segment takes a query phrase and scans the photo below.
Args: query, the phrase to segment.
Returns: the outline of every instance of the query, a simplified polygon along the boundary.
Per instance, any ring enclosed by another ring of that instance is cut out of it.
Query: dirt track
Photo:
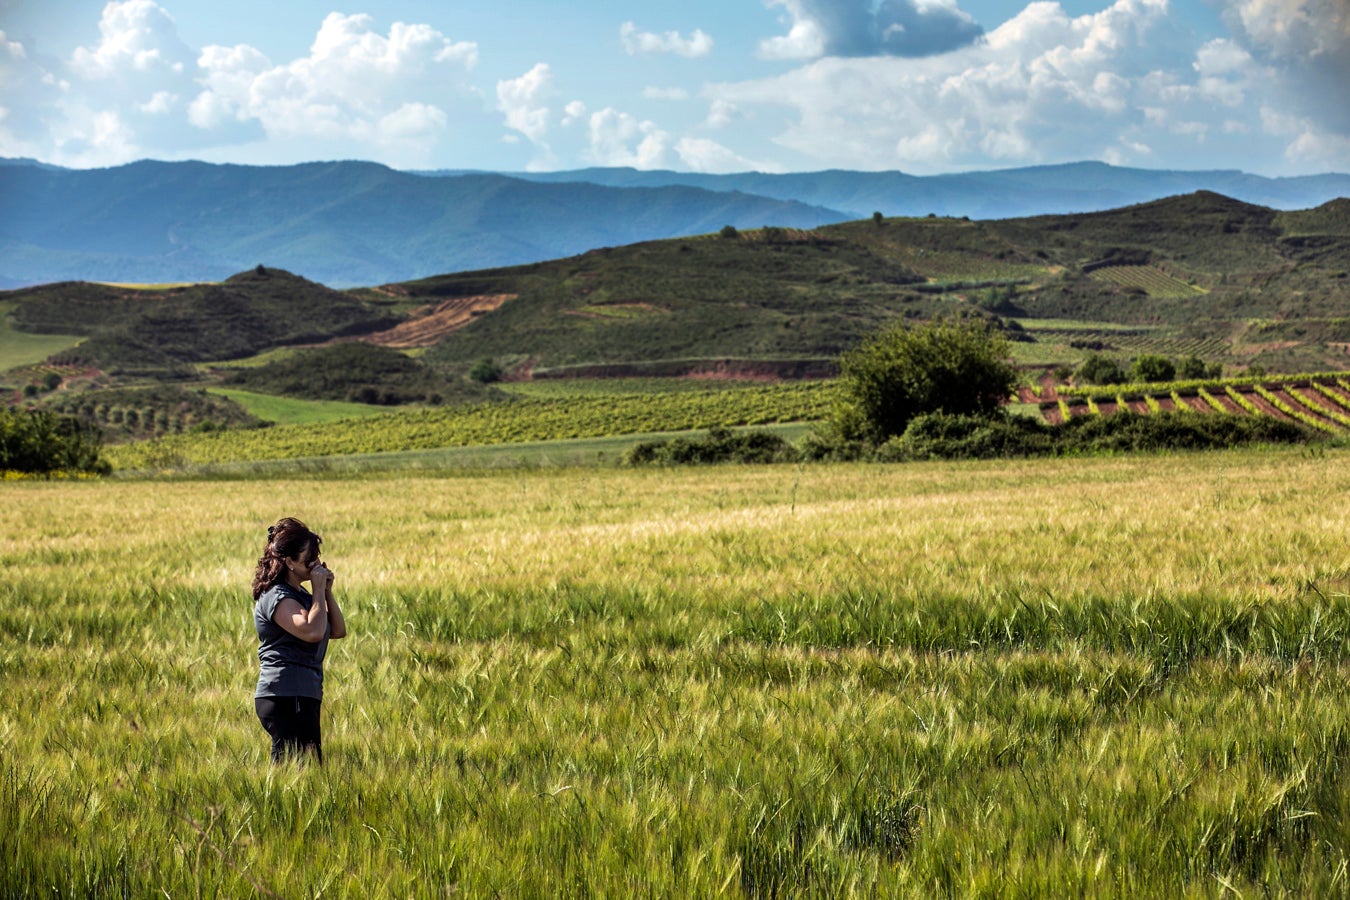
[[[496,309],[518,295],[512,294],[494,294],[454,298],[416,309],[411,314],[409,319],[390,329],[362,337],[361,341],[396,349],[408,349],[432,346],[444,337],[469,323],[474,317]]]

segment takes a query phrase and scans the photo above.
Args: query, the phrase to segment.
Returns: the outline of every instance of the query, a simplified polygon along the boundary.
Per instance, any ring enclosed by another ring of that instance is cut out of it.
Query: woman
[[[268,529],[268,542],[256,569],[252,587],[255,602],[254,619],[259,641],[260,672],[255,695],[255,707],[261,724],[272,739],[272,759],[275,764],[291,754],[311,753],[322,764],[320,721],[324,659],[329,640],[346,636],[345,620],[332,590],[334,575],[320,560],[321,538],[295,518],[283,518]],[[302,586],[307,580],[313,593]]]

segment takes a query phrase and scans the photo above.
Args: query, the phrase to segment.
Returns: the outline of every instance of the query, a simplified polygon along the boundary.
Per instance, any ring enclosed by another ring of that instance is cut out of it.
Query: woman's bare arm
[[[340,639],[347,636],[347,629],[344,615],[330,586],[328,597],[328,611],[330,627],[329,639]]]
[[[308,611],[293,597],[285,597],[278,603],[272,619],[286,631],[298,639],[311,643],[317,643],[322,640],[329,624],[327,603],[316,595]]]

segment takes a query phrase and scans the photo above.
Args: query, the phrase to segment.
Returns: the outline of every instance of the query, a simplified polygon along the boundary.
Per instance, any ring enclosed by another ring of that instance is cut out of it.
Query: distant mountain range
[[[279,267],[333,287],[375,285],[467,270],[513,265],[570,256],[595,248],[718,231],[722,226],[807,228],[870,216],[967,216],[976,219],[1097,211],[1204,189],[1277,209],[1309,208],[1350,193],[1350,173],[1274,179],[1233,171],[1182,172],[1127,169],[1092,163],[922,177],[896,172],[827,171],[818,173],[709,175],[625,169],[592,169],[555,173],[402,172],[368,162],[338,162],[266,167],[144,161],[110,169],[70,170],[25,160],[0,160],[0,289],[75,279],[129,283],[215,281],[258,265]]]
[[[680,185],[715,191],[734,191],[785,200],[789,199],[844,212],[850,219],[867,218],[877,210],[888,216],[965,216],[982,220],[1100,211],[1205,190],[1250,203],[1283,210],[1311,208],[1336,197],[1350,196],[1350,173],[1281,178],[1268,178],[1234,170],[1177,171],[1119,168],[1095,161],[1068,164],[918,177],[895,171],[871,172],[837,170],[787,174],[747,173],[720,175],[612,168],[543,173],[509,173],[514,177],[543,183],[582,182],[624,188]]]
[[[598,247],[715,231],[728,224],[743,228],[772,224],[808,228],[845,219],[845,214],[789,201],[688,187],[616,188],[584,183],[541,184],[494,174],[432,178],[359,161],[266,167],[144,161],[112,169],[72,170],[12,162],[0,166],[0,289],[74,279],[120,282],[216,281],[257,265],[280,267],[333,287],[374,285],[443,273],[564,257]]]

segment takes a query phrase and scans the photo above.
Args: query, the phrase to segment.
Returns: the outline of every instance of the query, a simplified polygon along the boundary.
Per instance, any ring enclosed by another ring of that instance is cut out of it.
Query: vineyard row
[[[210,464],[227,462],[389,452],[600,437],[819,420],[827,417],[837,391],[830,383],[814,382],[725,390],[521,400],[444,409],[421,409],[361,420],[359,427],[349,420],[328,423],[226,431],[209,434],[169,435],[154,441],[108,448],[107,455],[116,468],[137,468],[170,464]]]
[[[1111,415],[1116,413],[1149,414],[1176,412],[1195,414],[1217,413],[1275,417],[1292,421],[1324,433],[1339,434],[1350,430],[1350,380],[1336,375],[1303,376],[1287,381],[1269,380],[1241,380],[1236,383],[1212,382],[1203,385],[1192,384],[1147,391],[1122,391],[1118,388],[1095,390],[1085,394],[1067,395],[1040,404],[1042,415],[1049,421],[1058,423],[1077,416]]]

